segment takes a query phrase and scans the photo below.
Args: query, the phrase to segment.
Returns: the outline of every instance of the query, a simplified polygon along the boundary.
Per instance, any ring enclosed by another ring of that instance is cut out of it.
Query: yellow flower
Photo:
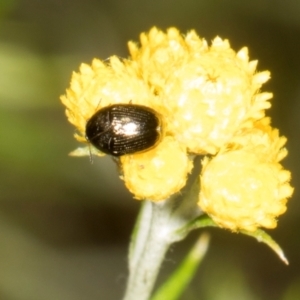
[[[286,206],[287,198],[291,196],[293,192],[293,188],[289,185],[290,177],[290,172],[284,170],[278,162],[287,154],[286,149],[281,149],[287,139],[279,137],[278,130],[272,130],[267,119],[263,119],[255,124],[255,127],[251,130],[246,130],[236,137],[234,141],[226,152],[221,152],[214,158],[210,160],[206,158],[202,161],[203,167],[201,178],[201,190],[198,203],[201,209],[209,215],[221,227],[227,228],[233,231],[243,230],[254,231],[259,227],[274,228],[277,224],[277,217],[286,211]]]
[[[254,127],[255,122],[265,116],[265,110],[271,106],[268,101],[273,95],[269,93],[258,93],[261,87],[269,78],[269,71],[256,73],[257,61],[249,61],[247,47],[236,52],[230,48],[229,42],[218,37],[214,39],[210,47],[204,39],[199,38],[193,29],[184,37],[176,28],[169,28],[165,33],[154,27],[147,33],[141,33],[140,45],[129,42],[130,58],[121,60],[113,55],[108,61],[93,60],[91,65],[82,64],[78,73],[73,73],[70,86],[61,100],[66,107],[66,113],[69,120],[77,129],[75,136],[78,141],[83,142],[86,146],[73,151],[72,155],[89,155],[90,151],[86,141],[85,129],[87,121],[99,110],[112,104],[129,103],[147,106],[158,112],[163,117],[164,133],[160,143],[156,147],[144,152],[123,156],[120,160],[123,181],[137,199],[147,199],[157,201],[164,199],[179,191],[185,184],[188,174],[192,168],[191,154],[207,154],[214,155],[234,142],[235,136]],[[100,156],[105,154],[93,147],[92,152]]]
[[[70,87],[61,98],[62,103],[67,107],[66,112],[69,121],[76,127],[78,132],[75,136],[78,141],[87,143],[85,135],[85,129],[87,121],[100,109],[107,106],[118,103],[128,103],[141,104],[147,106],[152,106],[155,110],[155,105],[151,105],[155,96],[151,92],[146,83],[139,78],[132,67],[131,62],[124,60],[122,61],[114,56],[110,58],[108,64],[96,59],[93,60],[91,65],[81,64],[79,73],[73,73],[71,81]],[[88,155],[88,151],[84,154]]]
[[[270,107],[268,100],[272,97],[272,93],[257,93],[261,87],[269,78],[269,71],[255,73],[257,61],[249,61],[247,48],[243,48],[237,53],[230,48],[229,42],[218,37],[214,39],[210,48],[204,39],[200,39],[194,31],[190,31],[185,37],[181,36],[177,29],[171,27],[165,34],[153,27],[147,36],[144,32],[141,36],[141,48],[130,41],[129,47],[132,58],[136,63],[138,73],[148,85],[152,87],[153,92],[157,95],[160,103],[164,108],[167,131],[188,148],[189,152],[200,154],[214,154],[247,122],[259,119],[264,116],[264,110]]]
[[[266,117],[262,119],[253,123],[253,127],[249,128],[244,128],[237,132],[235,136],[231,139],[229,143],[226,147],[228,151],[229,150],[243,149],[256,154],[260,159],[261,161],[272,162],[280,162],[287,154],[287,150],[284,146],[287,140],[284,136],[279,136],[279,132],[278,129],[275,129],[270,126],[270,118]]]
[[[136,199],[150,199],[153,201],[157,201],[165,199],[170,196],[170,191],[178,191],[186,184],[187,175],[191,170],[193,166],[192,162],[186,154],[185,149],[181,149],[182,146],[173,138],[168,136],[155,148],[143,153],[132,155],[126,155],[120,158],[123,168],[123,174],[121,178],[125,181],[127,188],[134,194]]]

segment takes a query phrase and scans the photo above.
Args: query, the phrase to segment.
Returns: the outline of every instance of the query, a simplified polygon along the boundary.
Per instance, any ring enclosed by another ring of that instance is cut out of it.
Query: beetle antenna
[[[91,164],[93,164],[93,156],[92,152],[91,145],[92,144],[88,143],[89,151],[89,159]]]

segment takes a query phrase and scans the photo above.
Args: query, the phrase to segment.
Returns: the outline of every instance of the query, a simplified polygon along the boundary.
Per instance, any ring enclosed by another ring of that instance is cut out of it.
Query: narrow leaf
[[[288,265],[288,261],[284,254],[284,252],[276,241],[274,241],[272,237],[262,229],[257,229],[256,231],[252,232],[247,231],[243,230],[237,232],[237,233],[241,233],[255,238],[258,242],[262,242],[271,248],[278,256],[284,263]],[[209,217],[210,216],[204,215],[197,218],[180,230],[184,232],[185,232],[200,228],[207,227],[217,227],[221,228]]]
[[[207,251],[209,243],[210,238],[207,233],[203,233],[199,238],[193,247],[178,268],[174,272],[171,276],[158,290],[150,300],[175,300],[179,298],[185,289],[192,279],[199,265],[202,261]]]
[[[289,263],[286,257],[285,256],[283,251],[277,242],[273,240],[271,236],[264,231],[260,229],[255,230],[257,231],[252,232],[244,231],[239,231],[243,234],[256,238],[258,242],[262,242],[264,243],[272,249],[279,257],[284,263],[288,265]]]

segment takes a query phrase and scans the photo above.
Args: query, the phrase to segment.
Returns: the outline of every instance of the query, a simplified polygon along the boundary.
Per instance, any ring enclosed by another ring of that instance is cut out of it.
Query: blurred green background
[[[0,300],[7,300],[109,300],[120,299],[125,286],[127,270],[126,261],[128,240],[139,206],[125,189],[118,176],[116,167],[109,158],[95,159],[92,165],[87,158],[71,158],[67,154],[79,145],[73,138],[74,129],[67,121],[59,97],[69,85],[71,74],[83,62],[90,63],[94,57],[104,59],[114,54],[124,57],[128,55],[126,41],[138,39],[139,33],[155,25],[163,29],[176,25],[183,33],[192,28],[209,41],[217,35],[229,39],[235,51],[245,45],[249,47],[251,59],[259,59],[258,69],[272,71],[272,79],[263,89],[275,93],[270,112],[272,122],[288,139],[289,156],[283,163],[292,173],[296,192],[289,202],[287,213],[280,218],[278,228],[270,233],[284,249],[291,265],[286,266],[265,246],[250,238],[218,229],[211,229],[212,242],[210,250],[191,285],[182,297],[183,300],[226,300],[238,299],[249,300],[268,299],[293,300],[300,299],[300,203],[298,198],[300,135],[300,0],[253,0],[249,1],[227,0],[109,0],[0,0]],[[162,270],[160,281],[174,268],[200,232],[191,235],[182,243],[173,246]]]

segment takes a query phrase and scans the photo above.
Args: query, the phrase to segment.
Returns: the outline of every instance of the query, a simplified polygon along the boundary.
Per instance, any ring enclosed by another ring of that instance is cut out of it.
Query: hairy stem
[[[139,218],[138,231],[135,236],[130,252],[129,265],[129,277],[124,300],[148,300],[151,294],[153,288],[161,265],[168,249],[172,242],[170,236],[170,227],[169,222],[172,212],[172,207],[169,202],[166,200],[158,203],[154,203],[150,201],[145,201],[142,213]]]

